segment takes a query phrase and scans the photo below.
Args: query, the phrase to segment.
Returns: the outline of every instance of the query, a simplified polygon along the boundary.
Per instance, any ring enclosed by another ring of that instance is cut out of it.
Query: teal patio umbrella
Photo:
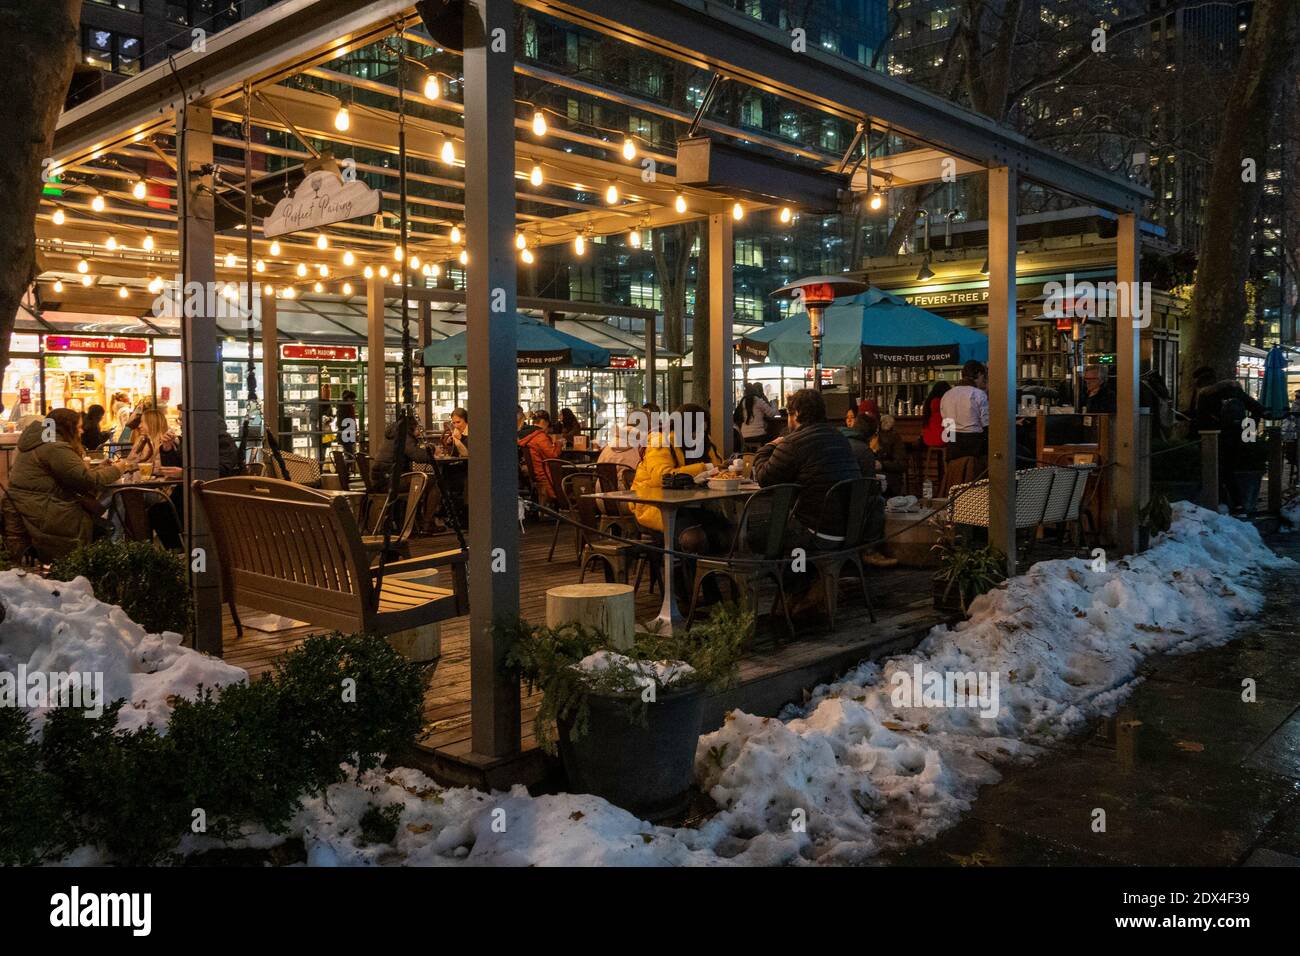
[[[1289,403],[1287,395],[1287,360],[1281,345],[1274,345],[1269,351],[1265,359],[1263,380],[1260,400],[1265,410],[1265,420],[1279,421],[1285,418],[1289,411]]]
[[[532,318],[517,314],[517,365],[522,368],[603,368],[609,366],[610,350],[592,344],[580,338],[558,330]],[[467,363],[467,332],[460,332],[428,345],[423,352],[424,367],[465,367]]]
[[[912,305],[898,296],[873,287],[862,293],[838,299],[825,310],[823,320],[822,365],[843,367],[859,365],[956,366],[972,359],[988,361],[988,336]],[[735,343],[742,356],[775,364],[802,366],[812,365],[812,345],[808,317],[802,312],[744,335]]]

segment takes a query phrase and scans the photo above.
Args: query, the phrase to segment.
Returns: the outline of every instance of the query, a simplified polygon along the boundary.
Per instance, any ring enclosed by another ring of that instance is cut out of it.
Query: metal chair
[[[554,494],[554,509],[562,515],[574,516],[573,504],[565,492],[565,479],[576,471],[573,465],[559,458],[545,459],[544,464],[549,482]],[[559,517],[556,517],[552,541],[548,554],[548,561],[552,560],[563,522]],[[575,558],[581,555],[581,544],[580,535],[576,535],[575,546]]]
[[[641,550],[631,540],[623,541],[598,535],[589,536],[583,535],[583,547],[579,558],[580,570],[580,583],[584,582],[587,570],[595,564],[601,564],[605,570],[606,581],[627,583],[631,568]],[[581,525],[585,528],[597,528],[602,517],[596,499],[579,495],[574,502]]]
[[[387,558],[409,558],[409,540],[417,518],[429,481],[429,476],[422,472],[407,472],[403,477],[404,481],[409,480],[401,526],[398,534],[390,538]],[[362,543],[368,553],[377,558],[384,549],[384,537],[382,530],[388,515],[388,498],[385,502],[373,528],[376,533],[362,535]]]
[[[617,534],[631,538],[637,535],[636,523],[628,504],[621,501],[600,501],[598,505],[598,530]],[[614,492],[629,489],[636,471],[629,466],[611,462],[605,462],[596,464],[595,471],[597,483],[602,493]]]
[[[784,584],[783,572],[789,557],[789,518],[800,490],[797,484],[779,484],[764,488],[750,495],[742,505],[728,555],[721,558],[697,557],[687,625],[694,621],[700,593],[705,580],[715,575],[727,578],[736,599],[742,594],[749,596],[751,605],[757,605],[758,586],[767,579],[775,580],[776,596],[771,613],[780,605],[791,641],[796,637]],[[753,519],[756,506],[767,506],[767,522],[758,548],[751,547],[749,526]]]
[[[857,574],[871,622],[876,621],[866,580],[865,567],[860,554],[865,533],[865,521],[868,505],[873,497],[878,497],[878,484],[875,478],[866,476],[834,483],[827,491],[816,530],[822,530],[839,526],[833,518],[837,513],[842,515],[844,534],[842,542],[835,543],[833,553],[822,555],[810,553],[809,562],[823,579],[827,616],[833,630],[840,581],[846,567],[853,569]]]
[[[108,512],[122,530],[123,538],[128,541],[141,541],[153,543],[155,539],[154,527],[149,518],[149,511],[152,506],[165,504],[179,532],[183,527],[178,513],[170,495],[158,488],[126,485],[110,487],[106,504]]]

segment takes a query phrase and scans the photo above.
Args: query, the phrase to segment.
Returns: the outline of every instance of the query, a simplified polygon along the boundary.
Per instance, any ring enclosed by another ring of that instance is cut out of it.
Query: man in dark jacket
[[[1212,368],[1205,365],[1192,374],[1196,388],[1191,407],[1194,435],[1203,430],[1218,430],[1220,490],[1221,499],[1234,512],[1253,510],[1254,502],[1241,501],[1234,473],[1250,469],[1246,466],[1248,457],[1243,437],[1243,422],[1248,417],[1256,420],[1257,426],[1265,411],[1262,405],[1248,394],[1234,379],[1220,380]],[[1255,427],[1256,440],[1262,439],[1263,428]]]

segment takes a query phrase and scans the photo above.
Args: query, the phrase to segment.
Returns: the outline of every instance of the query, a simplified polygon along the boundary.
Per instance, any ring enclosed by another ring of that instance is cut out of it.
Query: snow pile
[[[682,661],[638,661],[612,651],[602,650],[587,656],[574,665],[581,672],[597,677],[609,675],[617,684],[630,683],[628,690],[656,686],[662,688],[670,686],[679,681],[687,679],[695,673],[694,668]]]
[[[17,569],[0,573],[0,600],[6,611],[0,627],[0,673],[16,676],[22,666],[28,675],[80,673],[102,678],[104,705],[125,697],[128,702],[119,714],[119,728],[134,729],[149,723],[165,729],[172,711],[169,697],[193,697],[199,685],[214,687],[244,681],[248,675],[244,670],[182,646],[179,633],[148,634],[119,608],[97,600],[87,579],[79,577],[70,582],[50,581]],[[35,726],[42,726],[49,707],[28,708]]]
[[[1086,722],[1112,712],[1132,689],[1139,662],[1155,652],[1190,650],[1228,641],[1235,622],[1259,610],[1264,597],[1249,586],[1254,569],[1288,564],[1264,546],[1253,526],[1183,503],[1176,503],[1174,528],[1146,553],[1103,570],[1082,559],[1045,561],[973,603],[969,621],[935,629],[913,653],[880,664],[864,663],[834,683],[818,687],[807,704],[785,721],[732,713],[723,728],[701,738],[697,754],[697,779],[724,810],[702,827],[697,841],[726,852],[746,834],[769,833],[773,838],[764,850],[770,860],[855,861],[938,834],[968,809],[980,785],[999,779],[994,763],[1030,759],[1042,745],[1080,729]],[[917,675],[964,676],[966,693],[935,707],[917,685]],[[973,691],[982,678],[984,690],[996,690],[997,705],[991,713]]]

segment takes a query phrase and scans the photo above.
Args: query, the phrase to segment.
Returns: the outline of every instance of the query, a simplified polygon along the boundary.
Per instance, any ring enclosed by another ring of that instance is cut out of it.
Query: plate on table
[[[709,488],[714,490],[727,491],[756,490],[760,487],[757,483],[750,480],[737,478],[732,479],[724,478],[711,478],[706,482]]]

